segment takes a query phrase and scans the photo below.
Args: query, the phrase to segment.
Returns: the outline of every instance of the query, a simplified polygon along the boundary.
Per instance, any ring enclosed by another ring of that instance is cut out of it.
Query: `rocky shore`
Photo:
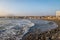
[[[51,19],[45,19],[43,20],[53,21],[58,24],[58,27],[49,31],[46,31],[42,33],[38,30],[35,30],[35,32],[29,32],[23,36],[22,40],[60,40],[60,20],[55,19],[57,20],[51,20],[53,19],[49,20]]]

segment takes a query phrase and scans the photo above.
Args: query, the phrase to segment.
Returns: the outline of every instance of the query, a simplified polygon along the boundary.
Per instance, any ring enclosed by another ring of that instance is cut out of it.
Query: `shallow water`
[[[47,31],[53,29],[57,27],[57,24],[53,22],[49,21],[39,20],[25,19],[0,19],[0,38],[3,38],[0,40],[3,40],[7,38],[13,37],[17,38],[14,40],[20,40],[23,36],[25,34],[29,31],[32,32],[34,32],[39,29],[40,31],[38,32],[42,32]]]
[[[56,22],[51,21],[39,20],[30,20],[36,25],[32,27],[31,26],[30,31],[36,28],[37,29],[38,29],[42,32],[50,30],[55,28],[59,26],[55,23]]]

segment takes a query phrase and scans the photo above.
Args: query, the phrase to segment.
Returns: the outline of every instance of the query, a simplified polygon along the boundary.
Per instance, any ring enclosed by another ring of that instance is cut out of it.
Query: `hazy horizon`
[[[56,11],[60,11],[60,0],[0,0],[0,16],[12,15],[23,16],[44,16],[51,15],[55,15]]]

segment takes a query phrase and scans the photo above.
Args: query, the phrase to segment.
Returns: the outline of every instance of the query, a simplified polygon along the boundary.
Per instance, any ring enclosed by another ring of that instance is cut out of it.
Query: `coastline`
[[[21,39],[23,40],[60,40],[60,22],[59,24],[60,20],[55,19],[57,20],[50,19],[52,20],[48,19],[41,19],[43,20],[52,21],[58,24],[58,27],[54,29],[51,29],[51,31],[46,31],[43,33],[27,33],[27,35],[23,35],[25,36]]]
[[[53,29],[50,31],[46,31],[43,33],[39,32],[41,33],[38,32],[34,33],[28,32],[26,36],[25,34],[22,39],[23,40],[60,40],[60,22],[59,24],[60,20],[54,19],[56,20],[50,19],[38,19],[41,20],[52,21],[58,24],[58,27],[54,29]]]

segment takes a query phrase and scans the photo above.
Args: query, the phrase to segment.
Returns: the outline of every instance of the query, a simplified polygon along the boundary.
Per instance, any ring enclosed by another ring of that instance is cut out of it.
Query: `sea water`
[[[37,29],[41,29],[39,30],[42,32],[47,31],[57,27],[57,24],[53,22],[49,21],[40,20],[34,19],[36,20],[29,19],[31,20],[27,19],[0,19],[0,40],[4,40],[12,37],[13,38],[15,38],[15,40],[19,40],[22,39],[23,35],[27,33],[29,31],[35,32],[33,31]],[[35,29],[35,28],[36,28],[36,29]]]

